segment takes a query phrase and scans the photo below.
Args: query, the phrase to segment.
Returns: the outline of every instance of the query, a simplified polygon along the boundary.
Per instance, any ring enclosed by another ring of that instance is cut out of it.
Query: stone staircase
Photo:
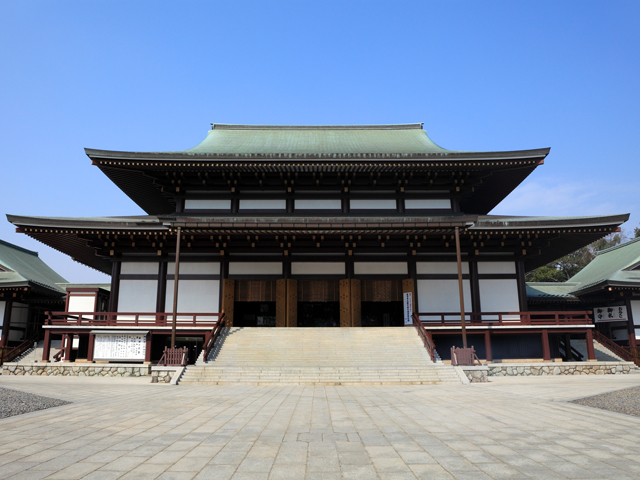
[[[597,361],[608,362],[613,362],[622,361],[622,359],[610,350],[603,345],[598,342],[599,341],[594,340],[594,348],[595,356]],[[585,361],[588,357],[587,347],[586,344],[586,340],[582,339],[571,339],[571,347],[578,351],[582,355]]]
[[[179,383],[207,385],[224,384],[302,384],[325,385],[381,384],[419,384],[462,383],[453,366],[431,361],[415,330],[407,327],[355,328],[243,328],[233,327],[224,329],[206,363],[200,357],[194,366],[188,366]]]

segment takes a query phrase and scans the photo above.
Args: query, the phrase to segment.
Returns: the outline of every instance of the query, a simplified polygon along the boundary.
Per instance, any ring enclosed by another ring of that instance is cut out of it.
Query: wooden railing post
[[[548,332],[548,330],[543,328],[542,333],[542,340],[543,356],[543,360],[546,361],[551,361],[550,350]]]
[[[593,334],[591,329],[588,329],[586,333],[586,338],[588,361],[594,361],[596,360],[594,347],[593,340]]]
[[[492,362],[493,358],[492,356],[491,341],[491,334],[490,330],[486,330],[484,335],[485,347],[485,358],[487,362]]]

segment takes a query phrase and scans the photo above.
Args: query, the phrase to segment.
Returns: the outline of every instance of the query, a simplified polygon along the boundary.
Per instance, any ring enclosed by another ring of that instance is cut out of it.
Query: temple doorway
[[[361,293],[362,297],[361,310],[361,321],[363,327],[404,326],[403,302],[402,299],[403,289],[402,280],[398,279],[374,279],[368,280],[366,279],[361,281]]]
[[[240,327],[276,327],[276,280],[236,280],[235,284],[233,316],[233,326]]]
[[[298,296],[297,309],[297,327],[340,327],[340,286],[338,280],[299,280],[297,291]]]

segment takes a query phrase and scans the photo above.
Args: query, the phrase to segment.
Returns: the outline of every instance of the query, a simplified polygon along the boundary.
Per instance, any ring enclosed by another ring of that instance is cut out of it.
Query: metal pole
[[[177,227],[177,232],[176,255],[175,261],[174,284],[173,309],[172,329],[171,340],[171,348],[175,348],[176,334],[177,316],[178,294],[179,272],[180,251],[181,231],[181,227]]]
[[[461,252],[459,232],[459,227],[455,227],[456,254],[457,256],[458,281],[459,291],[460,306],[461,318],[461,327],[463,344],[463,348],[467,348],[466,324],[465,323],[464,295],[463,288],[462,270],[461,257]]]

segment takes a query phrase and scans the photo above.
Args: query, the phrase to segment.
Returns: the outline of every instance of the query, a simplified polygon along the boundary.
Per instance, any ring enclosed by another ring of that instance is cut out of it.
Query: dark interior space
[[[340,306],[339,302],[298,302],[298,327],[340,327]]]
[[[363,327],[404,326],[403,313],[403,305],[401,301],[387,301],[383,302],[363,301],[361,304],[361,323]]]
[[[276,301],[253,301],[251,302],[234,302],[234,326],[241,327],[275,327],[276,323]]]

